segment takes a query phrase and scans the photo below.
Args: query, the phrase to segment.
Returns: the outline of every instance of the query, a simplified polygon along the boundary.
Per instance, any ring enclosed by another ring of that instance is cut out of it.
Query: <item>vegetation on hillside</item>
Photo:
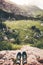
[[[21,6],[23,5],[20,6],[14,3],[14,5],[12,2],[5,0],[0,0],[0,50],[13,50],[20,49],[23,45],[27,45],[40,48],[43,48],[43,10],[34,5],[35,6]]]
[[[43,48],[43,26],[42,26],[40,21],[28,20],[20,20],[16,21],[9,21],[3,22],[1,23],[0,21],[0,47],[1,45],[0,50],[6,50],[4,49],[8,50],[9,48],[9,50],[14,49],[19,49],[23,46],[21,45],[27,45],[34,46],[39,48]]]

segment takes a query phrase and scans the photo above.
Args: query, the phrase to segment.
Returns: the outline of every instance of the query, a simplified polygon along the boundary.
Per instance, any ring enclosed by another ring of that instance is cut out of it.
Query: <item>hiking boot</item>
[[[21,54],[20,51],[17,55],[17,57],[16,64],[19,65],[21,64]]]
[[[27,56],[26,52],[23,52],[22,55],[22,61],[23,65],[26,64],[27,64]]]

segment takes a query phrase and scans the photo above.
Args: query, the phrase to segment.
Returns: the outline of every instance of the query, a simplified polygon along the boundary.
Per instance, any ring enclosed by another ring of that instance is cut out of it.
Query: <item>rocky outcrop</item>
[[[0,0],[1,5],[0,3],[0,17],[5,20],[7,19],[12,20],[10,19],[14,20],[17,19],[15,20],[21,19],[19,20],[24,19],[28,19],[27,12],[25,15],[25,10],[21,9],[22,8],[17,5],[18,4],[13,3],[15,4],[8,2],[7,2],[3,0],[1,2]]]
[[[22,18],[23,16],[26,16],[26,17],[33,17],[33,16],[36,16],[38,10],[38,14],[42,15],[40,13],[43,13],[43,10],[41,10],[40,8],[37,7],[37,6],[34,6],[34,5],[33,6],[23,6],[23,5],[21,6],[21,5],[19,6],[19,5],[17,5],[16,3],[12,3],[12,2],[10,2],[10,0],[0,0],[0,9],[2,9],[4,11],[8,13],[14,13],[14,15],[22,15]],[[41,12],[39,13],[39,12]],[[35,13],[36,13],[36,14]],[[35,15],[34,14],[35,14]],[[16,16],[17,17],[17,16]],[[32,18],[31,19],[32,19]]]
[[[43,49],[39,49],[34,47],[24,46],[22,46],[24,47],[20,49],[22,50],[14,50],[8,51],[10,50],[0,51],[0,65],[15,65],[16,61],[16,56],[18,52],[19,52],[23,53],[21,52],[26,51],[27,55],[27,65],[43,65]],[[22,59],[21,60],[22,62]]]
[[[5,1],[6,0],[2,0],[0,1],[1,5],[0,3],[0,9],[4,10],[6,12],[11,13],[15,12],[14,13],[18,11],[19,11],[19,7],[14,3],[15,4]]]

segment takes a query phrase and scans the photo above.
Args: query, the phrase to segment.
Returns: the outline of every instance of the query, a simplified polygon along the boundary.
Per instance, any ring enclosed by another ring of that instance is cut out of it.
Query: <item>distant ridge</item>
[[[43,10],[42,10],[36,6],[20,6],[14,3],[12,3],[8,1],[4,0],[0,0],[0,9],[8,13],[13,13],[15,15],[13,16],[19,15],[27,17],[32,17],[38,15],[43,15]]]

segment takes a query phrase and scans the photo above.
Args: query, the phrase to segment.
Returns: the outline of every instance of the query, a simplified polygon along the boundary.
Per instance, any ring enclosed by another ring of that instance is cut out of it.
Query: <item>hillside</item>
[[[6,50],[4,49],[9,50],[7,49],[11,50],[14,49],[12,50],[19,49],[23,46],[21,45],[25,45],[34,46],[39,48],[43,48],[43,26],[40,22],[40,21],[26,20],[19,20],[15,21],[6,21],[2,23],[0,23],[0,47],[1,45],[0,50]]]
[[[28,16],[35,16],[40,14],[40,16],[43,12],[43,10],[42,10],[36,6],[34,5],[30,5],[26,6],[21,6],[21,10],[22,8],[27,15]]]
[[[0,0],[0,47],[1,45],[0,50],[6,50],[4,49],[8,50],[9,49],[10,50],[15,49],[13,50],[18,49],[20,49],[22,45],[26,45],[26,44],[30,46],[34,46],[39,48],[43,48],[43,10],[42,10],[35,6],[20,6],[14,3],[12,3],[7,0],[8,1],[4,0]],[[19,46],[20,44],[20,48]]]
[[[9,0],[0,0],[0,65],[16,65],[17,58],[15,57],[17,57],[17,53],[20,52],[22,56],[24,55],[22,53],[25,51],[27,55],[27,61],[26,59],[27,63],[28,64],[24,64],[26,65],[43,65],[43,10],[34,5],[29,5],[31,6],[27,5],[29,6],[25,5],[27,6],[23,5],[17,5],[17,4],[12,2]],[[23,57],[22,57],[20,61],[21,61],[21,64],[18,65],[25,65],[23,64],[24,62],[23,61]]]
[[[7,2],[4,0],[2,0],[0,6],[1,6],[0,9],[4,10],[4,11],[12,13],[13,11],[14,13],[17,12],[17,9],[19,13],[19,8],[18,7],[15,3],[13,4],[9,2]]]
[[[14,19],[15,18],[19,19],[22,18],[20,19],[24,19],[27,18],[28,20],[28,17],[36,17],[38,14],[38,18],[39,17],[43,16],[43,10],[42,10],[39,8],[33,5],[34,6],[29,5],[31,6],[24,6],[26,5],[22,6],[18,5],[14,3],[12,3],[10,2],[5,0],[1,0],[0,3],[1,3],[0,6],[0,10],[1,10],[7,13],[12,13]],[[16,18],[19,16],[19,17],[21,18],[18,18]],[[1,12],[0,11],[0,13],[1,13]]]

